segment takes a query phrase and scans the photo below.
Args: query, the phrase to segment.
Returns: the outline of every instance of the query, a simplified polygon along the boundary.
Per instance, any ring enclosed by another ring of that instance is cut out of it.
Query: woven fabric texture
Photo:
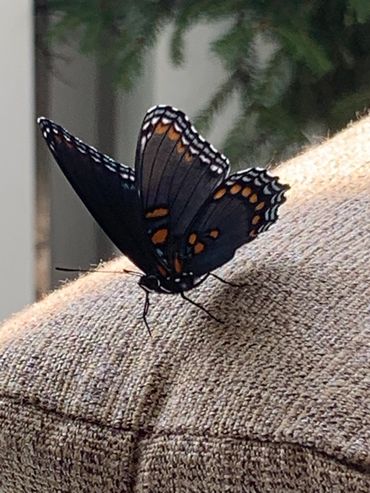
[[[254,242],[240,249],[236,258],[218,272],[226,279],[247,284],[243,289],[233,289],[212,278],[188,295],[227,322],[222,326],[177,296],[153,295],[149,319],[154,335],[150,340],[141,319],[144,297],[133,276],[93,273],[67,285],[7,321],[0,330],[0,489],[1,493],[156,492],[370,492],[370,326],[366,323],[369,279],[370,118],[366,118],[327,141],[284,164],[277,170],[283,182],[292,185],[277,224]],[[129,266],[127,259],[121,258],[103,267],[112,270]]]

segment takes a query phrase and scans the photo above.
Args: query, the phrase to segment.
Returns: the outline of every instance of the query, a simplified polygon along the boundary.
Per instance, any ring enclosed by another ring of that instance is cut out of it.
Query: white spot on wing
[[[143,151],[145,147],[146,143],[146,138],[144,135],[141,140],[141,150]]]
[[[271,183],[271,187],[276,191],[280,191],[281,189],[281,187],[274,181],[272,182]]]
[[[210,164],[211,162],[211,160],[205,156],[201,154],[200,156],[199,156],[202,161],[207,164]]]

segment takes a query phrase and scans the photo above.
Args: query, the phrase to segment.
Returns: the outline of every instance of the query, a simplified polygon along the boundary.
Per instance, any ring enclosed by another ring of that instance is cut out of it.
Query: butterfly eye
[[[147,275],[149,276],[142,276],[139,281],[139,285],[147,291],[151,292],[154,291],[158,291],[158,290],[160,286],[160,282],[158,278],[152,275]]]

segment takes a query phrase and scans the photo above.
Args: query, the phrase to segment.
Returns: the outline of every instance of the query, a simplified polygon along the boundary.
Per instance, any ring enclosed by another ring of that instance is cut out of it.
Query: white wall
[[[35,124],[33,110],[33,2],[29,0],[18,0],[11,2],[2,2],[0,20],[0,69],[1,73],[0,84],[0,146],[1,150],[0,173],[0,320],[11,314],[32,301],[34,296],[34,260],[33,256],[34,218],[34,140]]]

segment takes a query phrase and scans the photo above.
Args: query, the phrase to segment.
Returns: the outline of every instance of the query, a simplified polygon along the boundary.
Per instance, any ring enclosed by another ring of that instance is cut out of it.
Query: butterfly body
[[[164,294],[183,294],[202,283],[212,271],[229,261],[240,246],[253,240],[276,221],[278,208],[285,200],[284,192],[290,187],[280,184],[277,178],[269,175],[264,169],[254,168],[229,174],[229,160],[198,134],[184,113],[172,107],[163,105],[151,108],[144,118],[138,140],[134,169],[116,161],[83,142],[55,123],[45,118],[38,120],[44,137],[54,157],[67,178],[86,206],[102,228],[120,250],[144,273],[138,284],[146,291],[145,317],[149,304],[148,294],[153,291]]]

